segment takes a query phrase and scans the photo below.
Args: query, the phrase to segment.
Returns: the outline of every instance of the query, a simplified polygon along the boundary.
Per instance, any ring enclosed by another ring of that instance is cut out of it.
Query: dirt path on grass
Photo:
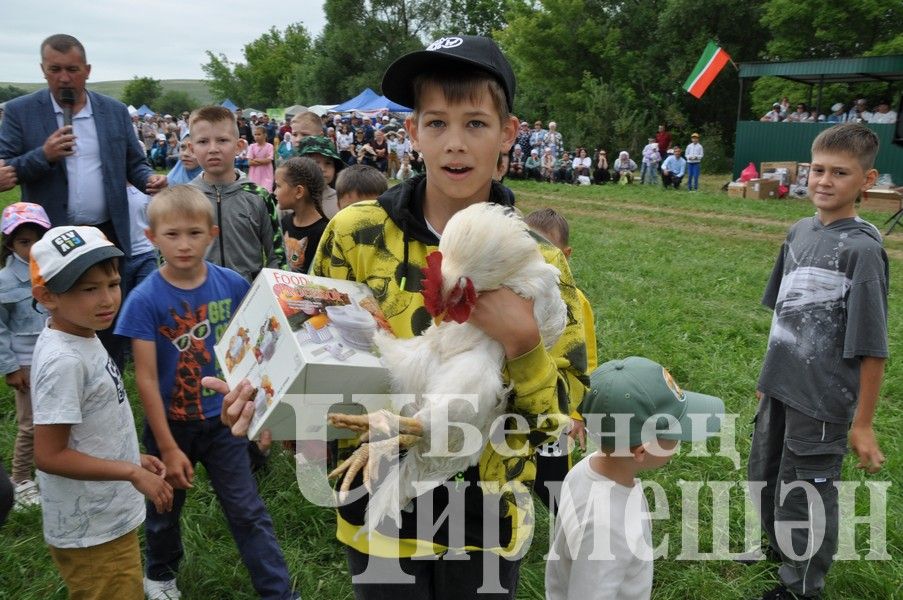
[[[609,222],[625,223],[635,225],[648,225],[680,232],[754,241],[769,241],[778,244],[784,239],[788,222],[782,220],[726,214],[694,209],[687,210],[630,203],[607,204],[595,201],[519,191],[518,198],[524,202],[532,205],[566,202],[587,208],[569,209],[568,213],[590,218],[603,218]],[[755,225],[773,226],[781,229],[773,233],[746,230],[727,226],[727,224],[744,223]],[[717,222],[712,224],[679,222],[669,217],[691,217]],[[887,254],[890,259],[903,261],[903,249],[885,247]],[[622,211],[634,212],[639,214],[628,214]],[[726,226],[718,226],[719,221]]]

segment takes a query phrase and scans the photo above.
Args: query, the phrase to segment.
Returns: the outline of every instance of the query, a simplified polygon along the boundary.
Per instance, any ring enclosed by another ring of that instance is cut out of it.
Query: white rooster
[[[381,333],[374,340],[391,375],[393,393],[415,395],[412,403],[395,409],[401,417],[387,411],[369,415],[329,415],[333,425],[365,432],[362,446],[329,476],[344,475],[340,494],[347,493],[356,474],[363,468],[365,485],[372,493],[367,509],[366,528],[373,529],[388,515],[400,526],[400,511],[416,496],[443,483],[455,474],[477,464],[496,418],[505,412],[509,390],[501,378],[506,355],[501,344],[466,322],[480,292],[506,287],[523,297],[534,300],[534,314],[546,349],[554,345],[566,327],[567,312],[558,287],[560,271],[545,261],[526,224],[510,207],[480,202],[458,212],[448,221],[437,251],[427,257],[428,266],[424,268],[423,293],[426,307],[435,322],[419,336],[401,340]],[[480,439],[466,441],[461,429],[445,423],[469,423],[481,433]],[[378,474],[385,458],[391,467],[380,480]],[[408,449],[406,454],[395,463],[399,447]]]

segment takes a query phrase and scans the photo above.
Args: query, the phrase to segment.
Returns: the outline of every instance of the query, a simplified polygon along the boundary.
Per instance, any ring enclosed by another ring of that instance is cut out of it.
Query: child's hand
[[[5,378],[7,385],[15,389],[20,392],[24,392],[28,391],[30,383],[29,382],[29,376],[28,369],[21,368],[14,372],[7,374]]]
[[[256,391],[247,379],[243,379],[235,388],[230,390],[226,382],[217,378],[208,376],[201,379],[201,383],[204,387],[215,391],[223,395],[223,400],[221,412],[221,421],[230,428],[233,435],[239,437],[246,436],[255,410],[253,399]]]
[[[131,482],[134,487],[152,502],[158,512],[167,512],[172,509],[173,495],[173,488],[163,477],[145,468],[140,468],[136,468]],[[142,457],[142,467],[144,462]]]
[[[162,459],[165,464],[166,476],[167,481],[175,488],[180,489],[187,489],[191,488],[194,474],[193,467],[190,461],[181,449],[177,447],[166,451],[161,451],[161,455]]]
[[[541,340],[538,326],[533,313],[533,300],[526,299],[505,287],[481,293],[469,318],[468,322],[483,331],[486,335],[502,344],[509,360],[525,354],[537,346]]]
[[[585,424],[582,420],[571,418],[571,427],[568,433],[568,437],[576,440],[578,445],[582,451],[586,452],[586,431]]]
[[[155,456],[146,454],[141,454],[140,457],[141,466],[146,470],[165,478],[166,474],[166,470],[165,463]]]
[[[859,458],[856,468],[862,469],[871,474],[877,473],[880,469],[885,459],[885,457],[881,451],[872,427],[858,427],[854,425],[850,430],[849,440],[853,450]]]

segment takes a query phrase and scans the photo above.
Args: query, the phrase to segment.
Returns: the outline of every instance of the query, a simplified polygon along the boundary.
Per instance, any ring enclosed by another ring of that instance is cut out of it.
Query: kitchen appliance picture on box
[[[215,349],[227,381],[233,387],[246,377],[258,389],[255,399],[255,415],[248,435],[255,439],[263,428],[270,429],[275,439],[301,439],[299,429],[316,433],[311,439],[326,439],[325,412],[337,412],[332,406],[343,403],[351,405],[354,394],[382,395],[388,392],[388,376],[375,351],[373,336],[379,328],[391,333],[391,329],[370,290],[363,284],[264,268],[258,276]],[[373,406],[365,401],[363,407],[368,411],[382,409],[381,401],[372,400]]]

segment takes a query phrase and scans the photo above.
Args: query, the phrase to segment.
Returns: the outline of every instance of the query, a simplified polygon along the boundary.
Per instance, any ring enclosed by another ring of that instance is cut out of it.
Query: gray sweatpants
[[[838,529],[838,490],[833,483],[839,479],[844,455],[846,451],[849,425],[821,421],[800,412],[774,398],[765,396],[759,404],[748,465],[749,482],[766,482],[761,497],[752,496],[771,546],[782,558],[779,576],[783,585],[799,596],[816,597],[820,594],[837,547]]]

